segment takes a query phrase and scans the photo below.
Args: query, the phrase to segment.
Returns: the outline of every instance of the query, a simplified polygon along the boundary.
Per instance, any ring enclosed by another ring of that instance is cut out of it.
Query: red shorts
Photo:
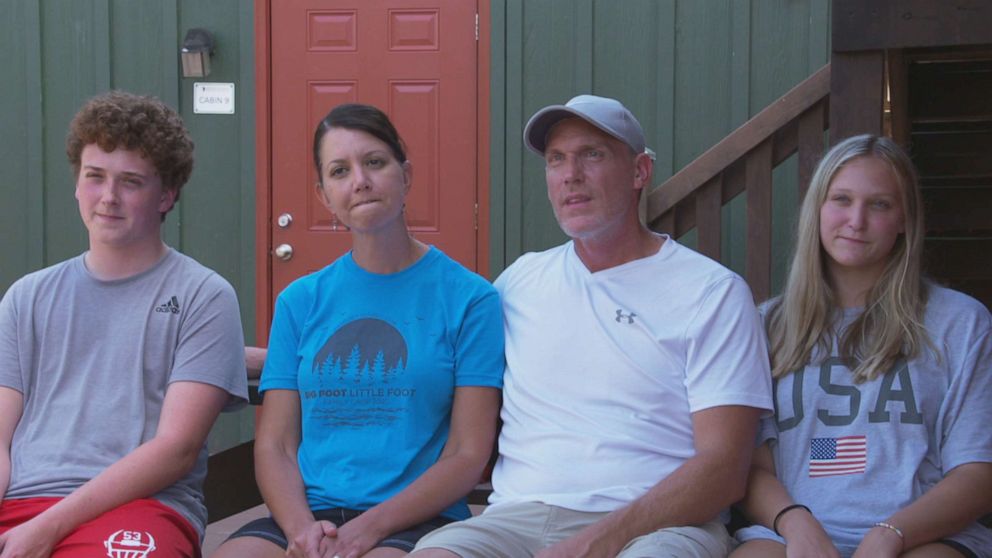
[[[55,546],[50,558],[104,557],[119,558],[201,558],[199,535],[190,523],[180,514],[171,508],[153,499],[139,499],[109,511],[88,522],[82,524]],[[36,498],[5,500],[0,505],[0,534],[30,520],[61,500],[56,497],[40,497]]]

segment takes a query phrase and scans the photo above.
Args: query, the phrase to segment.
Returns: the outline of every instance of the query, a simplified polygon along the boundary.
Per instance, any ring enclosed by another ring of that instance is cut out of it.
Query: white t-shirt
[[[505,321],[507,367],[504,379],[503,425],[499,441],[500,456],[494,471],[492,503],[536,501],[582,511],[612,511],[635,500],[694,455],[691,413],[716,406],[741,405],[771,410],[770,379],[764,334],[749,289],[741,278],[715,262],[667,238],[655,255],[591,274],[578,257],[571,242],[544,252],[523,255],[494,283],[502,296]]]

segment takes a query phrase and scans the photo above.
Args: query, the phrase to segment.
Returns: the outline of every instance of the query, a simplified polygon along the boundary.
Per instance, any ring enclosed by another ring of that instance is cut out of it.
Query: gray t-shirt
[[[145,272],[122,280],[100,281],[88,272],[82,255],[23,277],[8,290],[0,304],[0,384],[24,394],[24,410],[11,442],[11,479],[5,498],[66,496],[155,435],[166,389],[172,381],[195,381],[216,386],[231,394],[228,409],[242,405],[247,395],[242,332],[236,296],[231,286],[220,276],[186,256],[170,249],[160,262]],[[206,518],[201,486],[206,472],[207,451],[204,446],[192,471],[153,497],[183,514],[202,535]]]
[[[923,322],[938,354],[929,349],[913,360],[897,362],[893,369],[869,382],[854,385],[850,371],[836,356],[816,359],[804,369],[775,381],[776,416],[762,422],[761,441],[771,440],[777,475],[794,500],[809,507],[845,557],[852,554],[868,529],[931,490],[953,468],[969,462],[992,462],[992,318],[984,305],[961,293],[933,285]],[[963,544],[983,557],[992,557],[992,531],[976,523],[950,538]],[[737,539],[778,538],[765,527],[753,527],[737,532]],[[854,320],[861,310],[846,311],[838,324],[841,329]]]

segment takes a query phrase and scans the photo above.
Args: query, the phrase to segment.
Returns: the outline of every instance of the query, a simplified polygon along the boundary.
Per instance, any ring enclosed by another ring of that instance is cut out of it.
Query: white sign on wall
[[[235,83],[218,83],[196,82],[193,85],[193,112],[197,114],[235,114]]]

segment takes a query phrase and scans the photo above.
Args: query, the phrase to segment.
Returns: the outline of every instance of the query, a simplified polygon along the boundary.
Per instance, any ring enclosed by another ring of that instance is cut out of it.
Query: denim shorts
[[[412,551],[418,540],[428,533],[453,521],[452,519],[439,516],[432,519],[392,534],[377,543],[374,548],[395,548],[408,552]],[[229,540],[240,537],[257,537],[273,543],[284,549],[288,548],[288,539],[271,516],[251,521],[230,535]],[[313,511],[315,519],[329,521],[340,526],[361,515],[362,511],[338,508]]]

